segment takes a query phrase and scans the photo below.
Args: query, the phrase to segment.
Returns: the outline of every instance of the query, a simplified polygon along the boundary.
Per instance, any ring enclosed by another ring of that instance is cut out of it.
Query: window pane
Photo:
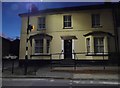
[[[47,47],[47,53],[49,53],[49,47]]]
[[[38,20],[39,20],[38,23],[39,21],[38,25],[39,29],[44,29],[45,27],[45,17],[39,17]]]
[[[68,22],[68,26],[66,27],[71,27],[71,22]]]
[[[92,14],[92,27],[99,27],[100,25],[100,15],[98,14]]]
[[[87,52],[90,52],[90,38],[87,38],[86,42],[87,46]]]
[[[90,44],[90,38],[87,38],[87,42],[86,40],[87,44],[88,47]]]
[[[64,18],[64,27],[71,27],[71,16],[69,15],[65,15]]]
[[[36,39],[35,42],[35,53],[43,53],[43,39]]]
[[[94,52],[96,53],[100,53],[104,52],[104,44],[103,37],[97,37],[99,38],[94,38]]]
[[[67,20],[71,22],[71,16],[66,17],[69,19]]]
[[[64,22],[64,27],[67,27],[67,22]]]
[[[67,16],[64,16],[64,21],[67,21]]]
[[[103,38],[99,39],[100,46],[101,45],[103,45]]]
[[[88,45],[87,50],[87,52],[90,52],[90,47]]]
[[[49,53],[50,42],[51,41],[47,40],[47,53]]]

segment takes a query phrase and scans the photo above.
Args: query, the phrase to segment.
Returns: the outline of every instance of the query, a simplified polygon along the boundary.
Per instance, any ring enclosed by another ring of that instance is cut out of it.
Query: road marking
[[[106,84],[111,85],[119,85],[120,83],[119,82],[115,82],[109,81],[108,82],[104,81],[73,81],[74,83],[79,84],[104,84],[108,85]]]
[[[9,80],[14,81],[24,81],[22,80],[28,81],[32,81],[30,80],[34,81],[43,80],[48,80],[46,79],[34,79],[27,78],[23,79],[2,79],[6,81],[6,80],[11,81]]]
[[[74,83],[79,84],[81,82],[79,81],[73,81]]]
[[[120,83],[118,82],[108,82],[102,81],[104,82],[100,82],[98,83],[104,84],[108,84],[115,85],[119,85]]]
[[[90,81],[91,84],[93,84],[93,81]]]
[[[52,79],[51,78],[50,82],[54,82],[56,80]]]

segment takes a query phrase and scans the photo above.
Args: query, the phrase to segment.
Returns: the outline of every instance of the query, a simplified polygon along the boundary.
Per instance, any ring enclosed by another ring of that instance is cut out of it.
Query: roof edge
[[[19,14],[20,17],[29,16],[27,15],[32,16],[40,14],[44,14],[53,13],[58,13],[68,11],[72,12],[73,11],[87,10],[99,9],[108,8],[112,8],[112,6],[113,4],[106,5],[104,4],[99,4],[97,5],[92,5],[82,6],[78,6],[66,7],[58,8],[54,8],[50,9],[40,10],[36,12],[30,12],[29,14],[27,13],[23,13]]]

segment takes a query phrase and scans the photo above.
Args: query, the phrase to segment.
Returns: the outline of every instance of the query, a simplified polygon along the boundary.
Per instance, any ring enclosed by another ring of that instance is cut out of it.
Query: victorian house
[[[49,54],[50,55],[52,55],[52,60],[68,60],[72,59],[76,60],[109,60],[110,56],[109,53],[114,52],[116,52],[116,46],[115,37],[116,33],[114,21],[113,5],[112,4],[104,5],[106,4],[102,4],[100,5],[93,5],[85,6],[69,7],[61,8],[47,9],[39,11],[32,12],[19,14],[22,23],[21,27],[20,48],[19,59],[24,61],[25,60],[26,50],[26,39],[28,42],[28,59],[33,60],[50,60]],[[29,16],[29,23],[32,27],[32,29],[27,36],[27,28],[28,14]]]

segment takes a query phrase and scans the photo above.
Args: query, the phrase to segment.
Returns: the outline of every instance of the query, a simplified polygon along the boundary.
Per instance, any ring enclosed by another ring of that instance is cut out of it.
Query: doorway
[[[72,59],[72,39],[68,39],[70,40],[64,40],[64,58],[67,59]]]

